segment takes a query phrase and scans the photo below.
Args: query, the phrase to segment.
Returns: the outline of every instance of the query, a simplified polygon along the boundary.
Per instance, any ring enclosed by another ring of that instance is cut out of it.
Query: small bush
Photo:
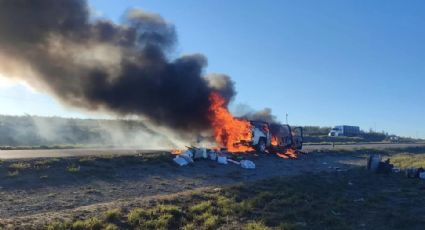
[[[89,165],[93,164],[96,160],[96,158],[94,157],[88,156],[90,157],[83,157],[79,159],[79,163],[82,165]]]
[[[75,230],[98,230],[102,229],[102,224],[97,218],[93,217],[86,220],[79,220],[75,221],[72,225],[72,229]]]
[[[69,222],[66,222],[57,221],[53,222],[47,225],[46,229],[49,230],[67,230],[71,228],[71,226]]]
[[[30,168],[32,166],[28,163],[22,162],[18,162],[16,163],[11,163],[13,164],[9,165],[9,169],[12,170],[22,170]]]
[[[212,202],[210,201],[204,201],[200,203],[190,207],[189,210],[190,212],[197,213],[202,213],[208,210],[211,210],[212,208]]]
[[[118,230],[119,228],[115,225],[110,223],[106,225],[104,229],[105,230]]]
[[[143,209],[139,208],[138,208],[131,210],[128,214],[127,219],[130,224],[134,226],[140,225],[143,221],[145,218],[146,220],[149,215],[149,213]]]
[[[190,224],[187,224],[180,229],[184,230],[196,230],[197,229],[195,225],[192,223],[188,223]]]
[[[249,223],[245,225],[242,229],[245,230],[267,230],[271,228],[269,228],[262,223],[260,222],[251,222],[253,223]]]
[[[8,174],[9,177],[15,177],[19,175],[19,171],[17,170],[13,171],[9,171]]]
[[[218,196],[217,200],[217,204],[218,212],[219,212],[221,216],[226,216],[235,213],[235,210],[237,210],[237,206],[235,202],[230,199],[223,196]]]
[[[75,173],[80,171],[80,166],[75,164],[72,164],[68,166],[67,169],[68,172]]]
[[[219,217],[218,217],[214,215],[208,215],[208,217],[204,220],[203,225],[204,228],[207,229],[216,229],[218,227],[219,221]]]
[[[105,216],[106,220],[109,221],[117,221],[121,219],[122,218],[122,214],[120,209],[116,208],[117,209],[113,209],[106,211]]]
[[[134,227],[138,227],[142,229],[168,229],[174,226],[181,226],[181,219],[183,214],[180,208],[176,206],[170,205],[160,205],[153,208],[145,210],[143,209],[137,208],[130,211],[127,217],[128,222]]]

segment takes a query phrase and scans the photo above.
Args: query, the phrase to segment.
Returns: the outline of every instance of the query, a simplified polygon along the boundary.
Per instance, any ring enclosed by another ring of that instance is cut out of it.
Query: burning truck
[[[226,107],[224,98],[219,93],[212,93],[210,96],[211,105],[210,110],[211,114],[210,119],[214,134],[215,139],[219,146],[225,148],[229,152],[236,153],[240,152],[255,151],[263,153],[275,153],[280,157],[285,158],[296,157],[296,151],[302,149],[303,139],[303,132],[302,127],[291,127],[288,125],[277,124],[260,121],[253,121],[241,118],[233,117]]]

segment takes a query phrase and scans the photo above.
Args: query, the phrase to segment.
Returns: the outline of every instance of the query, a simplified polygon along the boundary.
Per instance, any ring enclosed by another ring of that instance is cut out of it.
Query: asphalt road
[[[48,149],[26,150],[0,150],[0,159],[19,159],[42,158],[69,157],[94,156],[107,155],[131,155],[141,153],[151,153],[157,151],[170,151],[168,150],[155,150],[120,148],[83,148],[79,149]],[[303,145],[303,151],[308,152],[319,150],[349,150],[366,148],[381,149],[396,148],[419,147],[425,147],[425,144],[355,144],[351,145],[335,145],[335,148],[331,145]]]

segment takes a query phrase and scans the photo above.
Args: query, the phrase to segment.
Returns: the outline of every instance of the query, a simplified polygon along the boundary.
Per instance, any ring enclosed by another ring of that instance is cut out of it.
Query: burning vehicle
[[[302,149],[303,139],[303,132],[302,127],[293,127],[286,125],[271,123],[260,121],[248,121],[251,125],[252,135],[251,134],[252,139],[248,141],[244,140],[236,144],[240,144],[253,147],[257,151],[262,153],[269,152],[280,152],[285,151],[289,149],[298,150]]]
[[[211,114],[210,119],[214,134],[215,140],[220,147],[226,148],[227,151],[232,153],[252,151],[275,153],[282,158],[296,157],[296,151],[302,149],[303,139],[303,131],[301,127],[290,127],[289,125],[285,125],[260,121],[255,121],[234,117],[228,110],[224,99],[219,93],[211,93],[210,98],[211,103],[210,110]]]

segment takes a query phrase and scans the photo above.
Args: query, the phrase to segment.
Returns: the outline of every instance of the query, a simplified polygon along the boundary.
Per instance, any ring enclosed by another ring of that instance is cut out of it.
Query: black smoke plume
[[[19,78],[56,96],[61,101],[69,105],[90,110],[104,110],[121,115],[137,115],[148,117],[151,121],[177,129],[203,129],[208,127],[209,94],[214,90],[219,91],[228,101],[234,96],[235,92],[229,77],[222,75],[205,76],[203,70],[207,63],[206,58],[199,54],[171,58],[177,39],[175,28],[160,16],[139,10],[130,10],[126,13],[122,24],[116,24],[105,19],[95,19],[90,14],[87,2],[83,0],[0,0],[0,72],[7,76]]]

